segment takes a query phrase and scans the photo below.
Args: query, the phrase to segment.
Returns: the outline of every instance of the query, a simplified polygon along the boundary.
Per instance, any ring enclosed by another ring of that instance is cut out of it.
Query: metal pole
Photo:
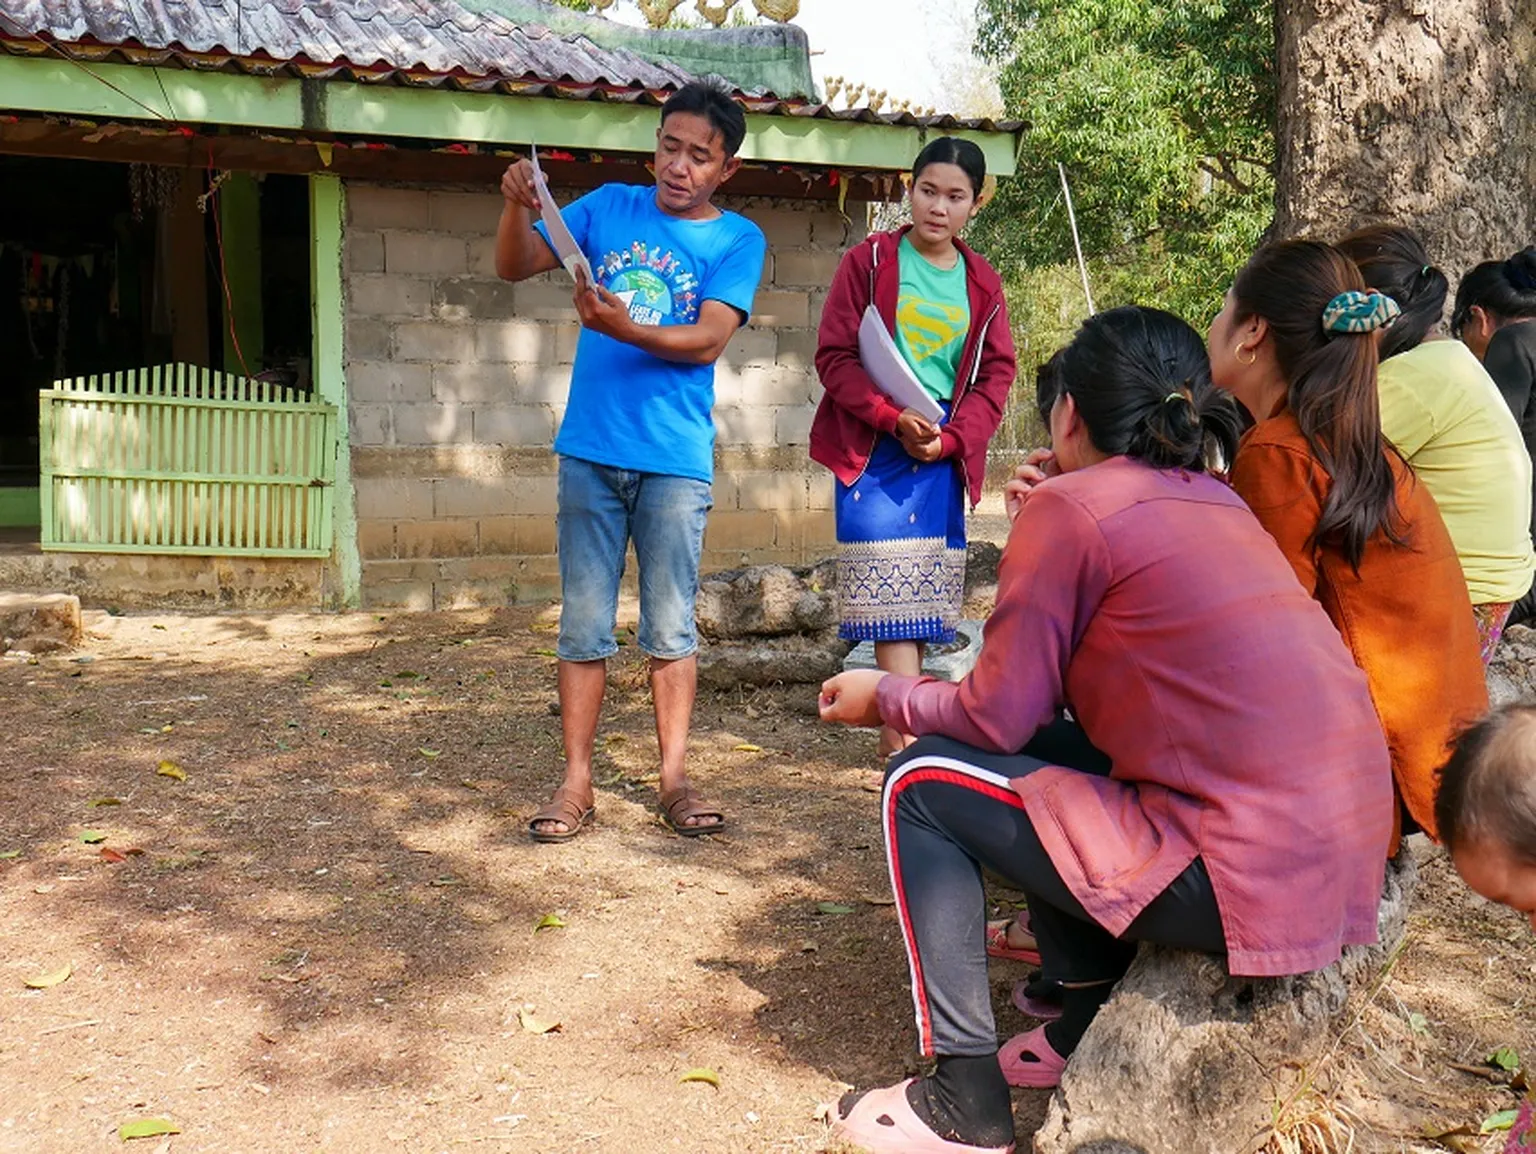
[[[1090,287],[1088,272],[1083,254],[1071,195],[1064,166],[1058,161],[1058,170],[1067,208],[1074,245],[1083,283],[1083,287],[1090,317],[1096,310]]]

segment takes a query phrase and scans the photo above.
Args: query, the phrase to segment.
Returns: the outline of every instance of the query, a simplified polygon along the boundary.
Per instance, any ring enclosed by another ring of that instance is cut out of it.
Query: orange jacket
[[[1449,535],[1431,495],[1394,453],[1389,455],[1397,482],[1397,502],[1404,524],[1405,545],[1397,546],[1379,531],[1368,542],[1357,573],[1336,547],[1311,542],[1332,480],[1312,453],[1293,414],[1285,408],[1254,426],[1242,439],[1231,473],[1231,483],[1280,546],[1306,591],[1320,602],[1364,673],[1389,747],[1398,794],[1409,815],[1432,837],[1436,836],[1433,812],[1438,773],[1453,735],[1487,711],[1488,700],[1475,623],[1465,579]]]

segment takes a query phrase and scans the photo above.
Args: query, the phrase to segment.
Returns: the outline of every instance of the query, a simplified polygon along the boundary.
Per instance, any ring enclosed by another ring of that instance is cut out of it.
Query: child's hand
[[[872,727],[883,723],[876,697],[877,687],[887,673],[879,670],[854,670],[841,673],[823,683],[818,703],[821,720],[859,726]]]
[[[1038,448],[1029,453],[1024,464],[1017,468],[1014,477],[1004,487],[1005,511],[1011,523],[1016,519],[1035,486],[1051,477],[1059,475],[1061,471],[1052,449]]]

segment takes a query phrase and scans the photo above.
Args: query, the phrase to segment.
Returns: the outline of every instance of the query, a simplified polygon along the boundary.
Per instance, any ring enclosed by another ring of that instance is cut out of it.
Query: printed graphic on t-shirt
[[[922,361],[947,349],[969,329],[969,307],[956,307],[907,293],[898,298],[897,323],[913,358]]]
[[[684,267],[673,252],[636,241],[622,252],[609,251],[601,260],[596,274],[605,287],[624,302],[633,321],[644,325],[696,323],[699,308],[698,279],[692,271]]]

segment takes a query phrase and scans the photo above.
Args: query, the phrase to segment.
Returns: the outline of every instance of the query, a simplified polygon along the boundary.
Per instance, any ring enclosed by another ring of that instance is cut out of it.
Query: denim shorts
[[[629,541],[635,542],[640,592],[639,647],[652,657],[670,661],[691,656],[698,649],[695,610],[705,518],[712,505],[710,484],[691,478],[616,468],[561,455],[558,476],[558,553],[562,592],[562,604],[557,652],[562,660],[582,662],[603,660],[618,651],[614,636],[618,595]]]

